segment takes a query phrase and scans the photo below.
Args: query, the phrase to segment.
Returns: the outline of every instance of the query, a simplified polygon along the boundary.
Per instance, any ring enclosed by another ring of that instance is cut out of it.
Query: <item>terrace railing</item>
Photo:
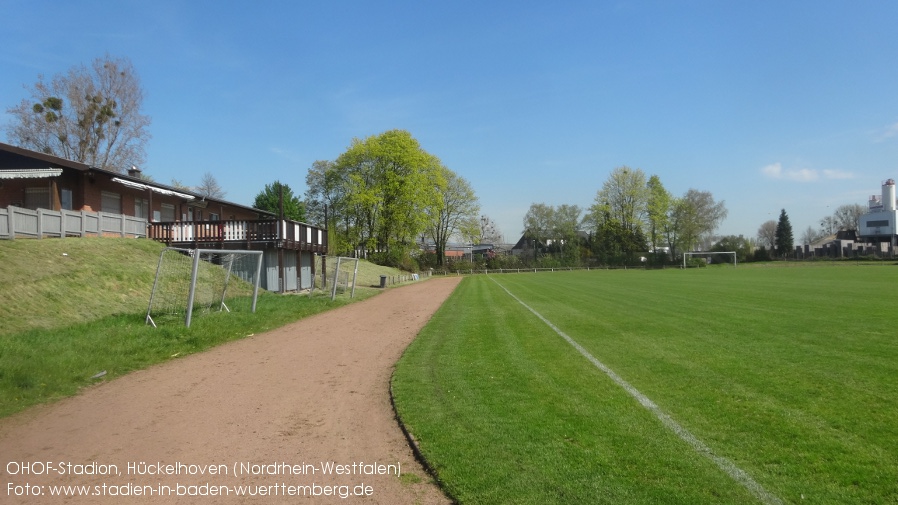
[[[148,225],[148,238],[170,244],[189,244],[242,243],[246,244],[273,243],[278,247],[293,249],[310,250],[316,252],[327,252],[327,235],[326,230],[303,223],[287,220],[228,220],[222,221],[176,222],[155,222]]]

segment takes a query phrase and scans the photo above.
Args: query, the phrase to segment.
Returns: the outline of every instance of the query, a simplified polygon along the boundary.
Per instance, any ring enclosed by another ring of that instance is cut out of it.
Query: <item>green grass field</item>
[[[898,345],[894,290],[898,269],[895,265],[712,268],[695,270],[565,272],[467,277],[405,354],[395,372],[393,385],[398,411],[448,493],[462,504],[486,503],[898,503]],[[503,290],[503,286],[573,339],[713,451],[754,480],[770,496],[759,496],[685,441],[536,316]]]

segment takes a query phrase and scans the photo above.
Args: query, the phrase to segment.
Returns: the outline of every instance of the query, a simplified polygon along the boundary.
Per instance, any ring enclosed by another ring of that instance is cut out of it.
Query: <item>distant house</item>
[[[325,229],[289,220],[280,220],[274,213],[221,199],[209,198],[187,189],[173,187],[144,179],[136,168],[124,175],[51,155],[0,143],[0,209],[15,208],[34,210],[43,209],[56,212],[63,217],[97,213],[101,216],[126,216],[142,225],[132,230],[132,236],[146,237],[173,246],[216,249],[261,249],[265,251],[263,286],[271,290],[289,291],[311,287],[314,265],[313,254],[327,252],[327,234]],[[17,213],[6,211],[10,223],[0,229],[7,229],[10,237],[16,237],[14,217]]]

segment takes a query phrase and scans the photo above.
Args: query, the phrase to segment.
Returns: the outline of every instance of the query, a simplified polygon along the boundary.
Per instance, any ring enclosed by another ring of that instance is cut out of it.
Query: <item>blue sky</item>
[[[249,204],[264,185],[278,179],[302,195],[306,173],[314,160],[334,160],[356,139],[396,128],[408,130],[427,151],[473,184],[484,214],[496,221],[509,242],[518,239],[524,214],[532,203],[590,205],[612,169],[625,165],[658,175],[668,190],[679,197],[692,187],[725,201],[730,214],[717,233],[755,236],[759,226],[786,208],[796,236],[844,203],[865,204],[886,179],[898,176],[898,1],[839,1],[453,2],[85,1],[0,0],[4,28],[0,33],[0,105],[5,109],[28,97],[24,86],[107,54],[132,60],[145,92],[144,112],[153,118],[145,172],[164,184],[175,178],[188,185],[198,184],[203,172],[212,172],[234,202]]]

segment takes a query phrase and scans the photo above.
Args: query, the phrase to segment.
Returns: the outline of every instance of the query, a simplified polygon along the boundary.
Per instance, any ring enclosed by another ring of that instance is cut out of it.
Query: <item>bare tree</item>
[[[830,235],[838,231],[838,227],[835,220],[832,216],[826,216],[820,220],[821,232],[824,235]]]
[[[777,222],[774,220],[768,220],[759,227],[757,234],[758,241],[761,246],[765,247],[769,250],[773,250],[776,244],[776,232]]]
[[[801,239],[802,243],[808,245],[812,244],[817,241],[820,237],[820,233],[811,226],[807,226],[809,227],[802,233]]]
[[[206,197],[220,199],[225,197],[226,193],[221,187],[215,178],[210,172],[206,172],[202,177],[200,185],[195,188],[195,191],[201,195]]]
[[[173,188],[180,189],[190,191],[193,189],[190,186],[186,185],[181,181],[177,179],[173,178],[172,177],[170,184],[170,186],[175,187]]]
[[[477,238],[477,243],[490,244],[497,244],[503,242],[503,236],[500,230],[494,221],[488,216],[484,215],[480,217],[479,230],[479,235]]]
[[[846,204],[837,208],[833,216],[836,226],[840,230],[859,230],[860,217],[866,213],[866,209],[862,205],[856,204]]]
[[[128,58],[113,58],[107,55],[94,60],[90,68],[81,65],[71,68],[67,74],[57,74],[49,83],[39,74],[37,83],[30,89],[31,98],[24,100],[18,105],[6,110],[14,119],[6,128],[10,142],[23,147],[109,170],[123,172],[132,165],[141,166],[145,159],[145,147],[150,137],[149,130],[150,118],[140,112],[143,100],[143,94],[138,76]]]

